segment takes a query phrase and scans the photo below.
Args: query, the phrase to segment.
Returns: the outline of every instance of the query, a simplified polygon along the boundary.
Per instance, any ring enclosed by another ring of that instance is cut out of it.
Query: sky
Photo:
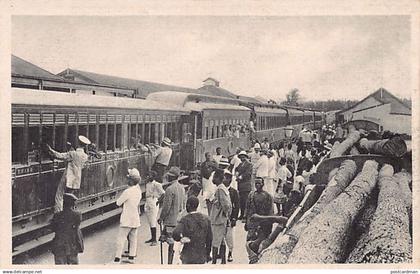
[[[237,94],[247,96],[261,96],[268,99],[284,100],[287,92],[297,87],[305,100],[346,99],[359,100],[376,90],[383,87],[399,97],[410,98],[411,91],[410,66],[410,21],[408,16],[296,16],[292,17],[210,16],[29,16],[12,16],[12,53],[53,73],[58,73],[69,67],[99,73],[194,88],[199,88],[206,77],[213,77],[220,81],[220,86]]]

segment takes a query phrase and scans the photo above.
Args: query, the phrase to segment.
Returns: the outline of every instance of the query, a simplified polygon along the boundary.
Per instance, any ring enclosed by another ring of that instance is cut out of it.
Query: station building
[[[411,135],[411,119],[412,112],[410,107],[398,98],[384,88],[379,89],[351,107],[343,110],[336,113],[336,118],[339,123],[346,123],[352,121],[367,121],[377,125],[377,129],[380,131],[388,130],[397,133]]]

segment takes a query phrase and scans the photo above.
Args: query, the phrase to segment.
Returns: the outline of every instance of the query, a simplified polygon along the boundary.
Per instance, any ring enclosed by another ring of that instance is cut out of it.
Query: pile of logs
[[[380,164],[374,160],[366,160],[361,171],[357,174],[356,163],[349,158],[341,163],[340,167],[331,171],[325,188],[317,202],[290,228],[281,232],[274,230],[271,236],[260,247],[259,264],[311,263],[408,263],[412,261],[412,194],[410,188],[412,178],[410,173],[403,171],[395,173],[393,166],[386,164]],[[400,157],[407,151],[404,141],[397,137],[376,141],[370,141],[361,137],[361,132],[353,130],[341,144],[335,145],[329,157],[339,157],[351,151],[365,151],[369,153]]]

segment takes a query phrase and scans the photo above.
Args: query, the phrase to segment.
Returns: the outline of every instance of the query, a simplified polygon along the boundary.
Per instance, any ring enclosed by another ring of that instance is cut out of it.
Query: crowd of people
[[[330,148],[328,140],[322,141],[323,132],[314,132],[304,128],[294,142],[281,142],[275,145],[266,138],[261,141],[253,140],[251,148],[237,148],[236,153],[228,157],[222,154],[222,148],[217,148],[214,154],[206,151],[205,158],[200,167],[200,180],[193,181],[176,166],[169,167],[169,161],[172,153],[170,138],[165,138],[160,147],[151,150],[157,160],[146,177],[146,185],[144,210],[150,227],[150,239],[145,242],[156,247],[159,241],[168,245],[166,262],[170,264],[179,259],[183,264],[217,263],[219,259],[221,264],[234,261],[234,231],[238,223],[243,223],[243,227],[247,233],[246,238],[247,243],[240,247],[248,251],[250,262],[257,251],[253,246],[269,236],[273,226],[273,221],[260,216],[280,216],[287,220],[298,206],[311,183],[310,178]],[[56,264],[77,264],[77,254],[83,251],[83,239],[79,227],[81,221],[80,214],[72,208],[77,198],[70,187],[71,183],[80,182],[80,175],[77,168],[75,173],[65,173],[63,180],[63,190],[60,195],[64,198],[64,209],[58,209],[52,223],[56,236],[54,240],[55,246],[62,246],[66,254],[55,251]],[[137,255],[138,228],[140,224],[140,203],[143,195],[140,188],[141,174],[136,168],[128,169],[127,180],[128,188],[124,190],[115,203],[122,208],[120,226],[116,243],[115,263],[125,262],[132,263]],[[51,149],[52,155],[72,161],[78,166],[86,157],[76,157],[76,152],[65,155],[59,154]],[[164,190],[162,186],[163,177],[169,186]],[[68,221],[60,222],[65,216],[69,216]],[[160,238],[157,237],[157,227],[160,227]],[[64,233],[73,235],[65,237],[59,235]],[[161,256],[162,264],[165,259]]]

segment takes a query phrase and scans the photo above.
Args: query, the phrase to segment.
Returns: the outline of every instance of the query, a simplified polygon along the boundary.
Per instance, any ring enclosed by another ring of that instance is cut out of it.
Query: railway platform
[[[101,227],[99,227],[94,230],[84,234],[84,241],[85,249],[83,253],[79,254],[79,265],[111,265],[114,258],[119,225],[118,218]],[[159,244],[155,246],[143,243],[150,238],[150,232],[146,216],[143,212],[141,216],[141,226],[138,233],[138,254],[134,261],[135,265],[156,265],[160,264],[160,248]],[[248,264],[248,259],[245,247],[245,242],[246,234],[243,223],[238,222],[235,229],[234,242],[234,248],[233,255],[234,261],[227,264]],[[18,263],[22,264],[45,265],[54,265],[54,255],[49,251],[44,249],[42,252],[33,255],[20,258]],[[167,246],[166,242],[163,246],[164,263],[166,263],[167,259]],[[174,258],[174,264],[178,263]],[[220,264],[220,259],[217,263]]]

